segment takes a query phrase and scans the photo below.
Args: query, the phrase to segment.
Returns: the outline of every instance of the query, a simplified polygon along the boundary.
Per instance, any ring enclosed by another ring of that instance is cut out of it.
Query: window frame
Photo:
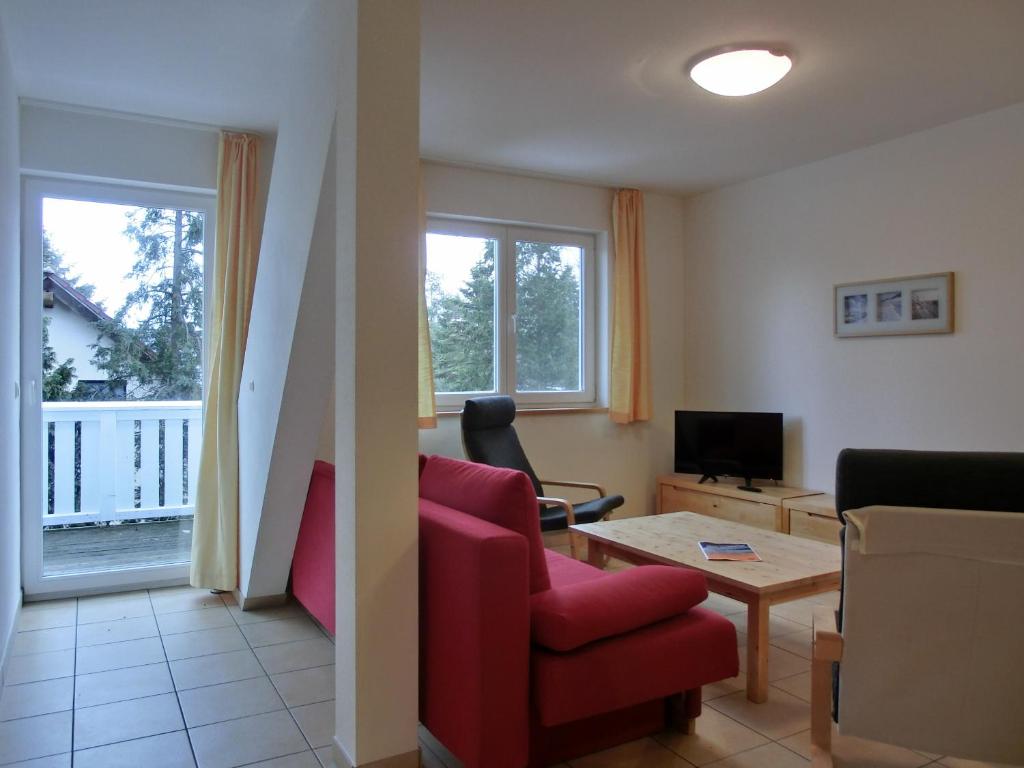
[[[484,237],[496,240],[494,341],[495,385],[494,390],[473,392],[436,392],[435,401],[439,412],[458,412],[467,398],[497,394],[510,395],[519,407],[535,409],[590,408],[597,404],[597,342],[598,288],[597,233],[576,230],[523,225],[500,221],[469,220],[432,215],[427,218],[426,233],[470,237]],[[582,250],[581,279],[580,366],[582,389],[563,392],[545,392],[518,391],[516,387],[516,241],[525,241],[578,247]]]

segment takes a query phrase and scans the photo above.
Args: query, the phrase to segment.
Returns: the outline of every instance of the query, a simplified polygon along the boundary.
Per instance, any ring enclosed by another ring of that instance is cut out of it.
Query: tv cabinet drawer
[[[669,485],[662,485],[659,500],[659,512],[688,511],[745,524],[768,530],[780,530],[781,507],[773,503],[762,503],[674,487]]]
[[[790,510],[790,534],[792,535],[838,545],[841,526],[839,519],[826,517],[811,513],[798,510]]]

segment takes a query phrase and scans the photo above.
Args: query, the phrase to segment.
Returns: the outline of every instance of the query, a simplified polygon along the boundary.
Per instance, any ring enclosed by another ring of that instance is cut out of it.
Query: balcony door
[[[22,301],[22,481],[24,585],[29,597],[180,583],[187,577],[202,425],[207,244],[213,242],[213,197],[48,179],[26,179],[24,186]]]

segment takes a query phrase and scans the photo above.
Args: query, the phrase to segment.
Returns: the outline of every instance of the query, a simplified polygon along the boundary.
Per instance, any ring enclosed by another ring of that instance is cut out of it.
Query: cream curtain
[[[215,272],[208,335],[208,369],[205,385],[206,403],[195,507],[190,581],[192,586],[233,591],[238,585],[238,451],[237,403],[258,257],[256,198],[259,138],[247,134],[222,133],[219,152],[216,241],[213,264]]]
[[[610,378],[610,418],[615,422],[623,424],[650,419],[651,389],[649,371],[648,299],[644,237],[644,210],[642,192],[634,189],[620,189],[614,196],[612,213],[614,248],[611,373]]]
[[[425,292],[426,260],[426,213],[421,170],[419,192],[420,220],[419,243],[419,266],[420,284],[419,289],[418,344],[418,428],[436,428],[437,424],[432,356]]]

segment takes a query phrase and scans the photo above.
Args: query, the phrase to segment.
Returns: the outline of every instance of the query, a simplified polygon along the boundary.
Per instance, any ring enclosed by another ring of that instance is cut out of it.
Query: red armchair
[[[685,729],[700,712],[700,686],[738,674],[735,628],[727,619],[695,606],[708,596],[701,573],[659,566],[647,566],[610,574],[543,548],[536,514],[537,498],[527,476],[520,472],[433,456],[420,466],[420,721],[468,767],[517,768],[548,765],[656,732],[671,724]]]

